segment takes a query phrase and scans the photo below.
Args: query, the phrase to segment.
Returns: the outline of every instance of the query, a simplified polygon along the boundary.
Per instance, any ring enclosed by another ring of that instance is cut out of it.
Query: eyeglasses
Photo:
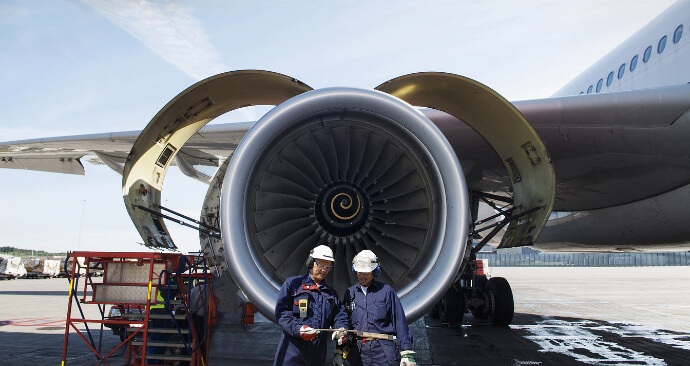
[[[325,266],[321,264],[320,263],[315,261],[317,268],[329,271],[332,269],[332,265],[328,266]]]

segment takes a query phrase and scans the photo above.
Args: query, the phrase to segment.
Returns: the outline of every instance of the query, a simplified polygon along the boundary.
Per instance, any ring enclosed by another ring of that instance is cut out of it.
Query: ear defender
[[[379,264],[374,270],[373,273],[374,277],[379,277],[381,273],[381,268]],[[357,272],[354,267],[354,265],[353,264],[351,268],[353,273],[357,273]]]
[[[314,251],[314,249],[312,249],[309,254],[309,256],[305,264],[307,268],[307,269],[311,270],[314,264],[314,260],[315,261],[313,257]]]

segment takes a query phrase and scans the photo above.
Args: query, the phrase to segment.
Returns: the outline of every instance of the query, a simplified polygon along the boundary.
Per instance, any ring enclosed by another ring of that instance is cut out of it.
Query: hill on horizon
[[[4,254],[9,255],[20,257],[29,257],[33,256],[36,257],[59,256],[66,256],[67,252],[57,253],[52,253],[40,250],[22,249],[9,246],[2,246],[0,249],[0,254]]]

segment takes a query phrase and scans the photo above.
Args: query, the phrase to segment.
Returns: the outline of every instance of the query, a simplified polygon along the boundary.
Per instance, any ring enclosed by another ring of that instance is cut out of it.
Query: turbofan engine
[[[266,315],[272,315],[279,289],[285,278],[306,272],[305,261],[311,249],[322,244],[333,248],[336,263],[327,280],[340,294],[357,280],[351,268],[352,259],[360,250],[369,249],[378,254],[381,264],[381,279],[396,289],[408,317],[414,319],[423,315],[446,290],[457,272],[465,250],[469,221],[468,194],[458,160],[446,139],[434,124],[410,105],[395,97],[378,91],[347,88],[329,88],[304,93],[281,104],[264,116],[245,136],[233,156],[226,174],[221,197],[221,226],[226,258],[233,276],[252,302]]]
[[[267,71],[246,70],[220,74],[198,82],[174,98],[153,118],[133,145],[123,172],[123,194],[127,210],[147,247],[158,249],[176,249],[161,216],[160,196],[165,173],[186,142],[208,122],[225,113],[248,105],[277,105],[246,132],[248,124],[237,124],[225,131],[224,149],[235,153],[218,170],[205,199],[201,217],[211,227],[221,226],[222,242],[218,236],[202,234],[202,248],[209,261],[221,272],[227,271],[245,295],[265,315],[271,319],[280,285],[286,278],[306,272],[305,261],[311,248],[323,244],[333,248],[336,263],[327,280],[340,293],[357,281],[350,265],[355,253],[368,248],[379,256],[382,269],[381,279],[396,289],[409,321],[417,319],[434,306],[459,279],[459,268],[479,250],[467,246],[478,195],[470,197],[456,153],[441,129],[411,105],[435,108],[458,118],[450,124],[466,122],[489,143],[503,163],[509,178],[511,208],[504,211],[506,228],[501,247],[531,245],[546,222],[552,206],[555,189],[553,169],[543,144],[524,118],[511,104],[481,83],[456,75],[439,73],[417,73],[396,78],[374,89],[334,88],[315,90],[292,78]],[[456,310],[463,313],[467,307],[461,306]]]

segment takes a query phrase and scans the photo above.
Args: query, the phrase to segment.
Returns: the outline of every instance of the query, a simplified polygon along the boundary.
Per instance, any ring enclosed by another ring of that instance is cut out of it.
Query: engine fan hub
[[[369,215],[369,203],[368,199],[362,190],[357,186],[349,182],[335,182],[322,190],[317,199],[315,213],[319,223],[324,230],[332,235],[341,236],[346,236],[351,235],[359,231],[366,222]]]

